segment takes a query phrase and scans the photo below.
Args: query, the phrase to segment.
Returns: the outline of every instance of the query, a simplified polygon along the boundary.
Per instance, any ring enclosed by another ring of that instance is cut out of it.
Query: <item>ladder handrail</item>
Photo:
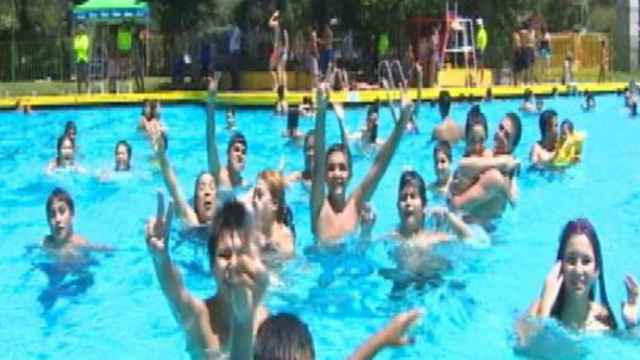
[[[393,70],[393,67],[396,66],[400,75],[401,85],[402,83],[402,88],[405,89],[406,87],[407,82],[402,65],[399,60],[395,59],[397,60],[393,60],[391,64],[391,70]]]
[[[391,70],[391,67],[388,60],[381,60],[378,66],[378,77],[380,84],[384,78],[383,70],[386,69],[388,74],[388,78],[390,83],[391,88],[395,88],[395,82],[393,78],[393,74]]]

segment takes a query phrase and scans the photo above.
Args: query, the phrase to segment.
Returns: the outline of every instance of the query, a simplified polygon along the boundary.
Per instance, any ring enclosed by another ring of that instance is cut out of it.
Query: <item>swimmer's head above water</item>
[[[75,145],[77,133],[77,127],[74,121],[67,121],[65,125],[65,127],[63,135],[69,137]]]
[[[439,141],[435,147],[433,151],[434,171],[437,177],[439,183],[445,182],[450,178],[451,174],[450,168],[452,160],[452,154],[451,145],[446,141]]]
[[[560,135],[561,139],[565,139],[567,138],[574,133],[574,125],[571,120],[567,119],[566,119],[564,120],[563,120],[560,126]]]
[[[214,177],[209,172],[201,172],[196,179],[194,191],[194,206],[196,215],[200,224],[210,224],[216,211],[216,202],[217,188]]]
[[[400,178],[398,192],[397,207],[400,218],[400,226],[401,230],[409,230],[405,232],[415,232],[423,228],[425,217],[424,211],[427,205],[426,188],[425,182],[420,174],[413,170],[409,170],[403,172]]]
[[[249,251],[251,246],[255,246],[255,225],[251,213],[242,202],[233,199],[224,203],[219,211],[217,211],[212,221],[210,235],[208,243],[209,260],[212,273],[217,284],[219,293],[228,293],[231,279],[235,274],[231,274],[231,270],[239,259],[239,257]]]
[[[557,113],[553,110],[546,110],[540,115],[539,120],[539,127],[541,138],[543,141],[547,139],[551,142],[555,142],[558,136],[557,127]]]
[[[286,181],[281,172],[270,170],[265,170],[260,172],[253,192],[252,203],[255,213],[256,220],[262,224],[268,224],[274,221],[288,226],[293,225],[290,218],[291,214],[288,210],[285,195],[286,185]]]
[[[364,139],[369,143],[376,143],[377,139],[378,129],[379,107],[377,104],[370,106],[367,113],[366,126],[366,132],[368,135],[367,139]]]
[[[451,105],[451,97],[449,92],[447,91],[441,91],[439,94],[438,102],[438,106],[441,117],[443,119],[449,116]]]
[[[293,314],[281,313],[269,317],[263,321],[257,331],[254,347],[254,360],[288,359],[305,360],[315,360],[315,351],[312,336],[306,324]]]
[[[293,106],[289,108],[287,116],[287,136],[292,137],[296,136],[298,132],[299,122],[300,111],[298,107],[297,106]]]
[[[564,227],[560,236],[556,260],[561,262],[561,273],[564,278],[558,297],[551,310],[551,316],[560,320],[565,302],[571,297],[587,296],[590,301],[595,301],[595,283],[599,282],[600,303],[608,310],[611,329],[616,329],[617,325],[608,300],[605,286],[603,262],[600,243],[596,231],[588,219],[580,218],[568,222]]]
[[[73,233],[74,202],[69,193],[60,188],[55,188],[48,197],[46,204],[46,213],[52,239],[56,241],[69,241]]]
[[[56,167],[62,167],[71,166],[74,164],[75,154],[75,147],[73,142],[68,136],[63,135],[58,138],[57,142],[57,146]]]
[[[315,144],[315,136],[313,130],[310,130],[305,134],[303,147],[304,155],[305,171],[312,172],[314,164]]]
[[[132,151],[130,144],[125,140],[120,140],[116,145],[114,152],[115,154],[115,171],[130,171],[130,166]]]
[[[246,163],[246,159],[248,148],[247,142],[245,136],[239,132],[235,132],[229,140],[227,148],[228,164],[232,170],[239,173],[243,171],[245,167]]]
[[[465,127],[465,136],[467,149],[466,150],[466,155],[481,155],[484,151],[484,146],[487,136],[488,127],[486,117],[481,111],[479,105],[474,105],[470,110],[467,116],[467,119]]]
[[[352,174],[351,169],[351,160],[347,149],[344,144],[339,143],[333,145],[328,148],[326,156],[326,167],[325,180],[328,186],[329,194],[336,195],[346,195],[345,191]]]
[[[519,143],[522,131],[522,127],[520,119],[518,115],[512,112],[506,114],[502,121],[499,124],[494,137],[494,154],[512,154]]]

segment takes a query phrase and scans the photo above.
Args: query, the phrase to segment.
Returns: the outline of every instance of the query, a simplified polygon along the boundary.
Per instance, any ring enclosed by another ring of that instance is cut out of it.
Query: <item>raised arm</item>
[[[315,135],[314,164],[312,182],[312,187],[310,200],[312,233],[316,235],[316,225],[325,197],[325,175],[326,161],[325,152],[326,112],[328,100],[327,90],[321,84],[317,91],[317,97],[316,102],[318,107],[316,116]]]
[[[252,242],[248,241],[241,244],[240,254],[236,254],[238,261],[231,265],[229,278],[231,298],[232,318],[230,340],[231,345],[230,358],[236,360],[254,360],[254,331],[257,322],[262,320],[259,315],[262,299],[267,288],[269,275],[265,266],[261,261],[259,251]]]
[[[386,141],[377,155],[371,168],[362,182],[354,192],[352,196],[356,202],[357,209],[361,209],[364,203],[370,200],[380,180],[384,174],[399,143],[402,135],[412,114],[412,109],[411,104],[407,104],[402,110],[400,121],[396,123],[391,135]]]
[[[215,117],[215,105],[217,94],[219,81],[221,76],[221,72],[216,72],[213,79],[210,79],[208,85],[207,113],[206,122],[206,129],[207,151],[209,172],[213,175],[216,181],[216,184],[219,184],[219,177],[221,166],[217,147],[215,134],[216,130]]]
[[[417,121],[421,104],[422,97],[423,77],[423,72],[422,67],[419,62],[415,62],[418,89],[417,87],[417,99],[415,103],[414,112],[414,116],[416,120]]]
[[[159,160],[164,182],[173,200],[177,205],[180,217],[186,223],[190,226],[195,226],[200,225],[196,214],[192,207],[189,205],[181,189],[178,184],[176,176],[167,156],[164,142],[162,138],[158,141],[157,156]]]
[[[386,91],[388,107],[389,107],[394,123],[398,123],[398,118],[396,113],[395,110],[391,96],[388,80],[384,77],[382,80],[383,87],[384,87]]]
[[[285,29],[282,30],[283,40],[283,51],[285,54],[289,52],[290,47],[288,31]]]
[[[346,128],[345,123],[346,118],[344,108],[342,104],[337,102],[332,102],[333,106],[338,122],[341,139],[342,144],[344,145],[348,152],[347,156],[349,157],[349,162],[351,159],[351,153],[348,140],[350,136]]]
[[[164,199],[162,192],[158,192],[157,197],[158,204],[156,218],[151,220],[147,223],[145,231],[147,247],[152,256],[155,271],[162,290],[169,303],[173,314],[177,322],[183,327],[187,329],[193,325],[198,312],[198,308],[204,306],[203,302],[193,297],[184,286],[179,270],[172,263],[169,250],[169,242],[171,223],[173,216],[173,204],[169,202],[169,208],[165,218],[164,211]]]

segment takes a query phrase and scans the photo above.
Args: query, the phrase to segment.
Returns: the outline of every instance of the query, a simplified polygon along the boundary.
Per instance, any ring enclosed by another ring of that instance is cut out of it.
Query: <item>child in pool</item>
[[[397,208],[400,219],[400,223],[393,237],[400,243],[395,256],[400,269],[419,275],[428,275],[423,271],[434,270],[432,266],[424,266],[431,262],[430,249],[436,244],[457,239],[469,239],[472,235],[471,229],[456,215],[445,208],[437,209],[428,209],[425,183],[423,179],[417,172],[411,170],[403,172],[400,178],[398,190]],[[434,218],[436,227],[433,231],[425,229],[425,221],[428,216]]]
[[[48,197],[46,204],[46,211],[50,234],[44,237],[41,245],[49,252],[63,258],[72,258],[82,254],[78,251],[86,250],[107,251],[112,250],[110,246],[95,245],[88,242],[86,238],[74,232],[73,222],[75,211],[74,202],[69,193],[60,188],[55,188]]]
[[[547,276],[540,297],[536,299],[527,312],[528,317],[539,318],[553,318],[557,320],[563,325],[572,329],[583,331],[603,331],[616,330],[618,326],[612,310],[609,304],[604,281],[604,268],[599,239],[593,226],[587,219],[581,218],[567,222],[561,233],[555,264]],[[626,275],[625,284],[627,292],[627,301],[622,303],[622,310],[623,320],[628,330],[637,325],[638,305],[638,283],[632,275]],[[521,346],[526,346],[537,329],[523,319],[517,323],[517,331]],[[595,299],[596,287],[599,287],[600,301]]]
[[[247,141],[245,137],[242,133],[238,132],[233,133],[230,138],[227,145],[227,164],[223,167],[220,161],[216,140],[215,104],[217,95],[219,81],[221,76],[221,72],[216,72],[213,79],[209,79],[206,124],[207,154],[209,173],[213,175],[216,181],[216,185],[220,188],[230,189],[239,187],[244,185],[244,180],[242,176],[242,172],[245,168],[248,149]]]
[[[56,158],[49,163],[46,170],[48,174],[52,174],[55,170],[69,170],[81,172],[86,171],[82,167],[77,164],[75,160],[75,143],[67,136],[63,135],[58,138],[56,147],[57,151]]]
[[[466,148],[464,156],[466,158],[490,156],[490,151],[484,147],[487,137],[487,130],[488,130],[486,118],[478,105],[474,105],[468,113],[465,129]],[[458,195],[462,193],[472,185],[476,179],[468,176],[461,176],[461,174],[457,172],[454,176],[449,188],[452,195]]]
[[[446,195],[449,193],[449,189],[452,179],[451,169],[452,157],[452,152],[450,144],[444,141],[439,141],[433,151],[433,160],[434,172],[436,175],[436,181],[429,184],[428,188],[429,192],[439,195]]]
[[[325,143],[326,111],[328,100],[327,90],[321,88],[318,92],[318,111],[315,130],[316,149],[314,157],[314,171],[312,179],[312,192],[310,200],[312,232],[321,245],[334,245],[346,236],[356,231],[364,205],[369,201],[388,166],[403,134],[412,112],[412,106],[408,104],[403,107],[400,120],[396,123],[392,133],[378,152],[370,170],[359,185],[348,198],[346,192],[348,182],[352,175],[349,151],[341,144],[332,145],[325,153]]]
[[[172,262],[169,249],[169,238],[173,213],[173,204],[169,204],[167,215],[165,217],[163,196],[159,192],[157,215],[147,223],[145,231],[147,246],[152,257],[155,270],[161,288],[168,301],[174,317],[186,335],[187,349],[193,359],[206,358],[220,352],[224,353],[234,348],[241,338],[232,335],[233,332],[253,334],[268,315],[267,309],[260,302],[267,288],[268,278],[267,270],[260,257],[256,242],[256,227],[250,212],[245,205],[235,200],[227,201],[216,214],[212,224],[208,241],[209,259],[213,277],[217,290],[216,295],[203,299],[197,298],[190,293],[183,283],[179,270]],[[252,310],[241,313],[243,318],[234,317],[234,310],[247,307]]]
[[[575,163],[581,161],[582,151],[582,145],[586,135],[582,132],[574,131],[574,125],[570,120],[566,119],[560,124],[560,135],[556,152],[554,157],[553,164],[556,165],[562,166]]]

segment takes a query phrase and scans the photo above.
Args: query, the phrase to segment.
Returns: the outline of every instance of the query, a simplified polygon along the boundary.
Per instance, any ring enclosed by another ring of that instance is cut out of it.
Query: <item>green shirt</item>
[[[486,47],[488,42],[488,38],[487,33],[484,27],[480,27],[476,35],[476,45],[479,50],[484,51]]]
[[[387,55],[389,48],[389,38],[387,33],[384,33],[380,35],[380,36],[378,44],[378,54],[379,56],[383,56]]]
[[[119,29],[118,27],[117,38],[117,46],[119,51],[124,52],[128,52],[132,47],[132,35],[130,30],[126,27],[120,27]]]
[[[74,38],[73,46],[76,58],[76,62],[88,62],[89,58],[89,36],[85,33],[80,33],[82,34],[77,34]]]

